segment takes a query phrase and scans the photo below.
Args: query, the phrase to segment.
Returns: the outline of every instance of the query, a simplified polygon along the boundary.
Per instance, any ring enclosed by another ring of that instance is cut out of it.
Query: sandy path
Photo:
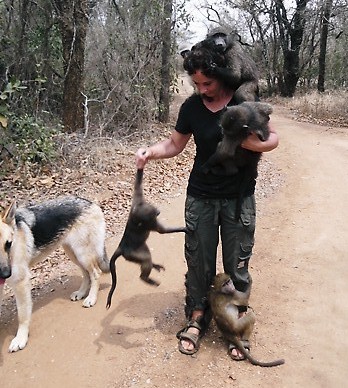
[[[6,353],[9,343],[16,330],[16,316],[12,314],[9,321],[0,317],[0,388],[81,387],[226,387],[226,383],[234,387],[344,387],[348,378],[347,363],[348,281],[348,245],[347,202],[348,130],[322,127],[293,121],[277,109],[271,118],[282,139],[278,149],[266,155],[266,159],[282,172],[284,184],[276,194],[258,202],[259,213],[256,244],[251,268],[254,284],[251,303],[257,315],[257,324],[252,340],[252,353],[263,361],[284,356],[287,364],[276,368],[259,368],[244,362],[234,363],[228,358],[218,332],[212,327],[203,341],[199,353],[194,357],[183,356],[177,350],[176,332],[184,322],[183,309],[184,296],[183,281],[186,269],[183,257],[183,235],[160,236],[153,234],[149,241],[155,261],[166,266],[166,272],[153,275],[162,282],[158,288],[152,288],[138,280],[139,269],[133,264],[119,260],[119,285],[109,312],[104,308],[110,282],[109,275],[103,275],[102,286],[97,305],[91,309],[83,309],[79,302],[71,303],[68,296],[77,287],[79,272],[72,273],[64,285],[55,285],[51,292],[41,296],[34,306],[29,344],[24,350],[13,354]],[[184,187],[179,193],[161,206],[161,218],[165,223],[179,225],[183,223]],[[108,252],[112,252],[118,242],[118,237],[108,241]]]

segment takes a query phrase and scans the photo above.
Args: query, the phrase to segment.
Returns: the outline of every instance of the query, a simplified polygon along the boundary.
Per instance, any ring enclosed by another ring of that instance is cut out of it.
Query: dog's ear
[[[2,221],[7,224],[10,225],[11,225],[15,218],[15,214],[17,207],[16,202],[14,199],[9,206],[5,209],[2,215]]]

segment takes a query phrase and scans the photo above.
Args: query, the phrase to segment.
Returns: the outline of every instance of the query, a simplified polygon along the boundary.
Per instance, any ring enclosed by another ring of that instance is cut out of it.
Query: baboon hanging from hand
[[[258,99],[259,90],[258,85],[258,80],[259,76],[257,66],[250,56],[243,50],[240,44],[232,34],[227,34],[221,27],[210,32],[205,39],[192,47],[191,50],[185,50],[180,54],[185,58],[190,58],[191,53],[194,55],[201,55],[207,57],[211,56],[210,71],[212,75],[223,81],[224,84],[235,91],[234,98],[237,103],[245,101],[254,101]],[[184,60],[184,68],[186,69]]]
[[[209,301],[213,316],[215,321],[225,340],[232,344],[254,365],[265,367],[270,367],[284,364],[284,360],[280,359],[269,362],[261,362],[252,357],[243,345],[243,341],[248,341],[251,335],[255,321],[255,314],[251,311],[247,312],[244,316],[238,318],[238,306],[248,306],[252,282],[250,277],[248,289],[244,292],[237,291],[228,273],[221,273],[215,276],[209,295]]]
[[[186,227],[166,227],[161,224],[157,218],[160,213],[158,209],[144,199],[142,185],[143,173],[143,169],[138,169],[136,176],[132,203],[128,219],[124,233],[118,247],[110,259],[110,270],[112,277],[112,286],[109,292],[107,300],[107,308],[111,307],[111,301],[113,293],[116,287],[117,281],[115,262],[118,257],[122,255],[127,260],[140,264],[141,268],[140,278],[147,283],[158,287],[159,283],[149,277],[152,269],[159,271],[166,269],[162,265],[156,264],[152,262],[151,254],[146,242],[151,231],[155,231],[162,234],[187,231]]]

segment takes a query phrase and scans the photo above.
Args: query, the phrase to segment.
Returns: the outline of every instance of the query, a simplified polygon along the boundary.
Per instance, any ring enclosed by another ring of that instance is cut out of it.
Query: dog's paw
[[[95,296],[94,296],[89,295],[83,302],[82,306],[86,308],[87,308],[91,307],[95,305],[97,301],[97,297]]]
[[[78,301],[83,299],[86,295],[86,293],[78,291],[73,292],[70,296],[70,300],[73,301]]]
[[[13,353],[11,352],[16,352],[23,349],[26,345],[28,340],[28,336],[19,336],[17,335],[11,342],[9,348],[8,347],[8,352]]]

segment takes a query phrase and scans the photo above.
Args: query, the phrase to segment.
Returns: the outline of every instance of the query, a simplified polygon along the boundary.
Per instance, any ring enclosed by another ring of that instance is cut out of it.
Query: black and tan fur
[[[186,232],[186,227],[166,227],[161,224],[157,218],[160,213],[158,209],[144,199],[142,186],[143,174],[143,170],[138,168],[136,176],[132,203],[128,219],[123,236],[118,246],[110,260],[110,270],[112,277],[112,286],[109,292],[106,306],[108,309],[111,305],[112,296],[116,287],[117,281],[115,262],[118,257],[122,255],[127,260],[140,264],[141,268],[140,278],[147,283],[151,285],[158,286],[158,282],[149,277],[153,268],[159,271],[164,270],[164,266],[152,263],[151,253],[146,243],[151,231],[155,231],[162,234],[180,232]]]
[[[74,301],[84,299],[83,307],[91,307],[96,303],[99,286],[99,277],[101,272],[109,272],[109,262],[106,256],[105,247],[105,221],[102,211],[99,206],[85,199],[74,197],[65,197],[30,206],[17,208],[15,200],[3,212],[0,219],[0,278],[6,279],[7,284],[13,288],[16,300],[18,315],[18,332],[9,347],[9,352],[14,352],[24,348],[28,340],[30,322],[32,311],[32,304],[30,278],[30,267],[47,257],[57,247],[62,246],[70,259],[81,268],[83,276],[82,284],[79,289],[71,294],[70,298]],[[0,294],[2,294],[3,283],[0,287]]]

